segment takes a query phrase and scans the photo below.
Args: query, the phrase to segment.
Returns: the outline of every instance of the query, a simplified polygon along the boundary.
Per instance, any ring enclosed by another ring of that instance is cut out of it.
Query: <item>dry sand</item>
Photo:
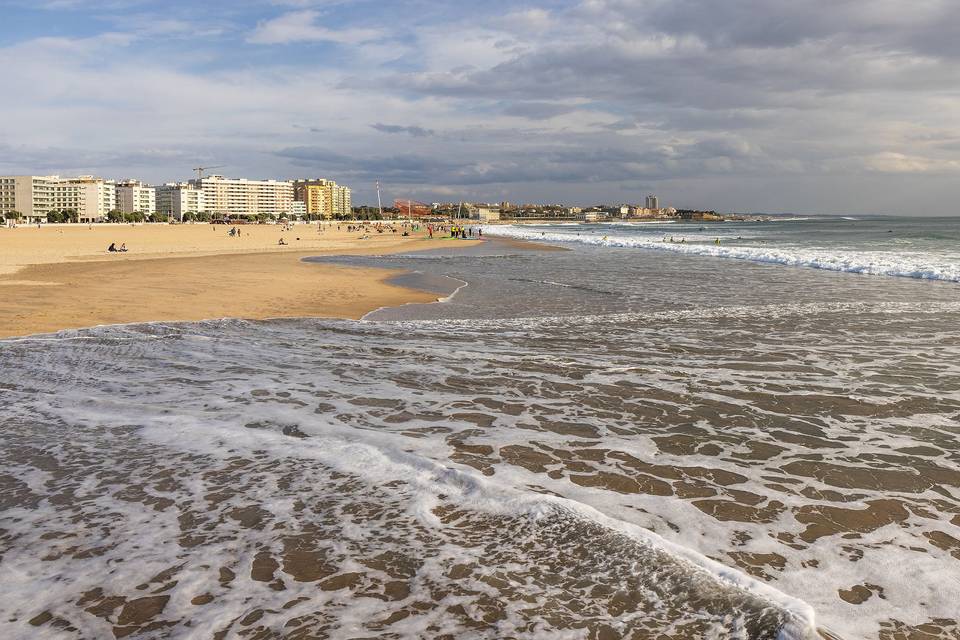
[[[317,225],[295,225],[290,231],[274,225],[243,225],[240,238],[227,236],[229,226],[199,224],[193,225],[57,225],[0,229],[0,338],[107,324],[152,321],[188,321],[226,317],[257,319],[304,316],[358,318],[377,307],[435,300],[432,294],[387,284],[384,280],[396,272],[301,262],[301,258],[314,255],[391,253],[444,246],[454,240],[426,240],[421,233],[410,237],[368,230],[369,238],[361,239],[361,234],[331,225],[319,233]],[[126,243],[129,252],[115,255],[105,251],[111,242]],[[277,245],[282,236],[290,245]]]

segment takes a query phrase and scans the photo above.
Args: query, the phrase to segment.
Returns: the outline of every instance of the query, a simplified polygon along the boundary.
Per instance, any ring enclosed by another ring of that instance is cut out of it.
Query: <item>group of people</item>
[[[118,248],[115,243],[111,242],[107,250],[109,252],[127,252],[128,250],[125,243],[121,243],[120,247]]]
[[[685,244],[685,237],[680,238],[679,240],[675,240],[674,236],[670,236],[669,239],[665,236],[662,241],[666,243],[668,242],[671,243],[678,243]],[[714,241],[714,245],[720,245],[721,241],[719,237],[716,237]],[[738,237],[737,240],[742,239],[742,237]],[[606,239],[606,236],[603,238]]]
[[[475,231],[473,227],[451,226],[450,233],[452,238],[466,239],[474,237]],[[481,227],[476,230],[476,236],[481,239],[483,235]]]
[[[227,233],[231,237],[240,237],[241,235],[241,230],[237,227],[231,227],[229,232]]]

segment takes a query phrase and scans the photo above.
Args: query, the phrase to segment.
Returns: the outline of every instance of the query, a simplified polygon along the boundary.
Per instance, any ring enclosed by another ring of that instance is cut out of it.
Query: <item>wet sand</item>
[[[315,225],[298,225],[289,230],[270,225],[243,226],[240,238],[229,238],[226,227],[217,225],[108,225],[96,226],[72,225],[7,229],[0,232],[0,338],[108,324],[156,321],[189,321],[227,317],[254,319],[312,316],[317,317],[358,318],[379,307],[436,300],[434,295],[385,282],[394,273],[387,270],[303,263],[303,257],[330,254],[374,254],[418,250],[455,243],[451,240],[426,240],[421,232],[405,238],[398,233],[346,232],[346,225],[328,227],[321,233]],[[125,242],[131,250],[124,254],[108,254],[104,249],[112,242]],[[277,245],[282,236],[289,245]]]

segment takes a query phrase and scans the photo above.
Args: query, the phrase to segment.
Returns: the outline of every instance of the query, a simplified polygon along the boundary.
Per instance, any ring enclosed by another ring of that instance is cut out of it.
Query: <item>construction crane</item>
[[[204,171],[211,169],[221,168],[226,165],[216,165],[214,166],[204,166],[193,168],[192,170],[197,172],[198,182],[202,181]]]

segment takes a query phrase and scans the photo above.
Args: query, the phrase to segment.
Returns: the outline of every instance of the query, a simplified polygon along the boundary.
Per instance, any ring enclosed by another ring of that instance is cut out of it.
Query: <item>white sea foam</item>
[[[132,403],[102,399],[92,402],[76,396],[71,403],[69,393],[45,408],[77,424],[103,425],[142,424],[138,435],[168,448],[227,460],[254,453],[279,460],[313,460],[344,473],[360,475],[373,486],[387,486],[401,480],[417,488],[410,509],[427,525],[440,526],[431,509],[438,503],[437,496],[453,497],[460,508],[512,517],[544,518],[560,509],[628,536],[642,545],[669,554],[676,561],[689,567],[692,582],[706,577],[766,601],[786,613],[786,622],[779,635],[780,640],[812,640],[817,637],[815,613],[810,605],[748,575],[713,560],[696,551],[667,540],[649,530],[609,516],[585,503],[561,497],[521,491],[484,478],[473,471],[454,469],[420,453],[409,453],[409,440],[403,436],[351,429],[325,420],[311,420],[298,410],[253,405],[244,411],[242,420],[225,407],[211,415],[209,406],[202,412],[192,409],[172,411],[165,402]],[[294,425],[312,436],[306,441],[297,441],[275,431],[243,429],[241,421],[261,420]]]
[[[488,235],[546,242],[577,243],[611,247],[624,247],[663,251],[691,255],[743,260],[754,262],[871,275],[894,276],[921,279],[960,282],[960,262],[947,256],[932,256],[924,253],[908,252],[837,250],[812,247],[756,247],[721,245],[692,242],[665,242],[647,237],[610,234],[573,234],[555,231],[544,231],[518,226],[489,226]]]
[[[894,617],[911,626],[954,614],[960,590],[950,552],[931,545],[927,537],[956,532],[949,520],[960,491],[953,483],[960,354],[952,319],[934,321],[933,315],[960,312],[957,301],[933,304],[844,302],[501,320],[393,324],[316,321],[243,322],[237,320],[113,327],[1,343],[0,358],[22,388],[4,389],[3,418],[67,423],[76,442],[133,425],[141,428],[118,448],[125,454],[138,451],[140,438],[188,464],[189,500],[205,505],[207,462],[258,459],[262,467],[236,476],[244,490],[220,512],[257,502],[288,527],[296,526],[290,495],[336,500],[323,492],[326,475],[304,475],[305,486],[284,493],[272,465],[306,473],[310,460],[365,479],[371,491],[407,483],[411,492],[392,497],[423,525],[439,529],[435,508],[443,499],[467,510],[535,519],[566,511],[691,564],[690,580],[703,575],[794,613],[783,637],[802,637],[817,617],[848,639],[876,637],[878,622]],[[159,572],[176,563],[177,519],[118,500],[121,484],[93,500],[91,486],[74,487],[78,509],[96,503],[116,531],[123,520],[139,533],[99,559],[37,562],[26,554],[8,555],[19,592],[67,595],[102,584],[105,566],[110,579],[136,586],[139,571]],[[713,483],[714,500],[731,503],[736,492],[785,505],[782,513],[764,522],[725,521],[707,514],[688,497],[631,493],[571,481],[596,473],[643,476],[622,464],[631,458],[642,464],[718,470],[743,477],[729,489]],[[798,460],[818,460],[856,470],[914,472],[898,449],[922,445],[944,453],[930,457],[944,481],[903,490],[867,486],[841,490],[843,502],[825,496],[838,490],[831,480],[788,473],[781,468]],[[814,506],[866,510],[872,501],[892,499],[909,504],[908,519],[845,538],[835,535],[799,544],[804,527],[793,511]],[[215,607],[227,617],[249,614],[251,599],[275,610],[302,593],[323,605],[331,595],[290,583],[285,595],[235,584]],[[17,532],[34,540],[65,528],[72,514],[49,500],[32,511],[8,512]],[[201,637],[215,628],[214,606],[200,611],[189,600],[211,586],[194,576],[182,578],[169,610],[193,619]],[[732,568],[731,552],[781,556],[784,564],[760,581]],[[451,454],[456,441],[489,448],[490,479]],[[720,452],[661,448],[658,438],[697,432]],[[19,464],[9,467],[27,490],[41,496],[54,477]],[[855,606],[839,600],[836,591],[865,583],[883,586],[884,595]],[[505,451],[522,445],[549,459],[543,472],[512,463]],[[226,543],[210,552],[214,562],[250,564],[252,552]],[[360,599],[341,608],[345,625],[371,617],[373,605]],[[0,603],[0,611],[40,613],[30,597]],[[814,444],[784,445],[785,432],[818,434]],[[247,532],[249,543],[270,547],[270,533]],[[352,523],[351,539],[376,538],[360,523]],[[444,568],[435,563],[421,570],[430,579],[442,579]],[[90,638],[111,633],[108,624],[82,629]],[[752,459],[752,444],[772,450],[767,460]],[[109,468],[113,461],[100,456],[92,440],[90,455]],[[411,620],[403,637],[425,635]],[[281,433],[288,426],[310,437],[301,440]],[[577,468],[564,468],[570,455],[582,451]],[[51,439],[45,451],[53,455],[65,442]],[[51,539],[60,551],[76,543]],[[494,419],[478,428],[477,415]],[[527,636],[501,628],[502,635]]]
[[[461,283],[449,295],[439,298],[437,302],[443,303],[452,301],[457,294],[463,289],[469,285],[469,283],[465,281],[454,278],[448,276],[448,278],[456,280]]]

